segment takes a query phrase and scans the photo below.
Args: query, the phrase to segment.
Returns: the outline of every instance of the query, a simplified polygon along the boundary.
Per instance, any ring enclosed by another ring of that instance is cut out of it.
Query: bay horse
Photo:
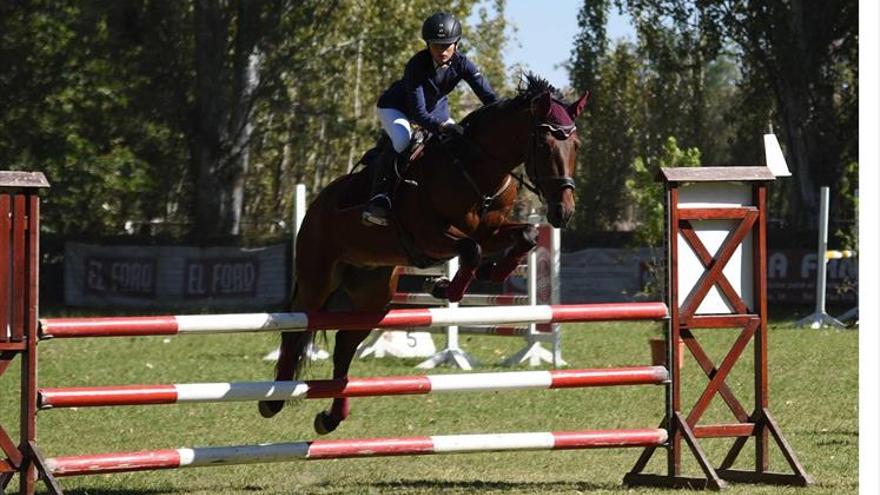
[[[397,266],[427,266],[460,256],[460,269],[449,283],[434,291],[454,302],[460,300],[467,287],[477,277],[503,281],[537,243],[537,228],[527,223],[512,223],[508,218],[517,196],[517,186],[510,173],[522,162],[540,198],[547,203],[547,218],[554,227],[564,227],[573,215],[575,206],[573,174],[579,142],[574,121],[589,100],[589,91],[571,105],[563,103],[557,91],[545,80],[527,73],[515,96],[475,110],[461,122],[466,130],[458,145],[435,137],[426,141],[422,156],[413,160],[405,174],[407,181],[398,186],[393,202],[394,227],[368,227],[361,224],[361,210],[367,199],[369,175],[365,170],[338,178],[320,192],[308,208],[296,241],[295,281],[290,310],[298,312],[325,310],[334,292],[343,291],[352,310],[380,312],[388,307],[398,283]],[[306,350],[313,339],[312,332],[283,332],[275,380],[292,381],[301,371]],[[345,380],[358,345],[368,336],[370,329],[337,332],[333,357],[333,379]],[[329,409],[318,413],[313,426],[320,435],[334,431],[350,412],[349,398],[336,398]],[[285,401],[263,401],[258,404],[261,415],[268,418],[281,411]],[[504,253],[498,262],[482,262],[483,254]]]

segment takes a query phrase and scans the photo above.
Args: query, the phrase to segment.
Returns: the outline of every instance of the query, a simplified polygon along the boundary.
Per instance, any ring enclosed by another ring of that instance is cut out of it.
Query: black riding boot
[[[368,226],[389,226],[391,211],[391,191],[394,185],[395,167],[400,156],[394,149],[389,146],[380,155],[371,172],[371,184],[370,199],[362,215],[362,222]]]

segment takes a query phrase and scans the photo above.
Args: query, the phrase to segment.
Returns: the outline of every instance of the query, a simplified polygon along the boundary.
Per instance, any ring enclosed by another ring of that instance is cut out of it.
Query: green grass
[[[68,493],[97,494],[148,493],[270,493],[339,494],[348,493],[441,494],[476,493],[484,494],[671,493],[665,490],[623,488],[620,481],[638,456],[640,448],[584,451],[494,453],[436,456],[340,460],[216,467],[61,479]],[[770,409],[817,485],[807,489],[733,485],[730,494],[794,493],[829,494],[857,493],[858,466],[858,386],[857,331],[797,331],[787,325],[773,325],[770,332]],[[351,417],[330,438],[338,438],[583,429],[656,427],[663,415],[663,387],[643,386],[577,390],[529,391],[355,399]],[[48,456],[150,449],[308,440],[315,437],[310,426],[315,413],[329,404],[329,400],[296,402],[271,421],[258,417],[254,403],[151,406],[45,411],[39,415],[39,442]],[[40,384],[46,386],[261,380],[270,379],[273,365],[261,362],[261,356],[276,345],[275,335],[231,335],[101,339],[47,342],[40,345]],[[598,367],[646,364],[649,354],[646,339],[655,331],[655,324],[615,323],[564,327],[564,357],[572,367]],[[462,346],[486,364],[496,363],[519,349],[520,339],[462,336]],[[0,423],[17,435],[17,368],[12,365],[0,384]],[[415,360],[374,359],[354,363],[352,376],[413,375]],[[727,381],[747,410],[752,405],[751,344]],[[736,335],[733,330],[703,330],[696,334],[714,361],[720,362]],[[695,402],[707,379],[689,357],[683,372],[685,409]],[[734,418],[717,397],[701,423],[726,422]],[[712,461],[719,464],[731,440],[717,439],[702,441]],[[309,378],[327,378],[330,365],[323,361],[309,369]],[[773,446],[770,467],[783,471],[786,465]],[[657,453],[648,471],[661,472],[666,453]],[[684,468],[691,475],[699,472],[687,453]],[[742,452],[742,466],[752,459],[749,447]],[[501,370],[487,365],[481,371]]]

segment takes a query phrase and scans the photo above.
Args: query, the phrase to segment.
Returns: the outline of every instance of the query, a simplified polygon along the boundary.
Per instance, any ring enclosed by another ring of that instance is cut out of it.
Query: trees
[[[480,31],[465,29],[466,47],[494,77],[503,75],[504,1],[448,0],[443,2],[378,0],[192,0],[188,2],[39,0],[0,6],[0,64],[0,162],[4,167],[46,171],[53,185],[44,226],[64,234],[117,234],[130,219],[135,225],[151,222],[181,227],[167,230],[199,239],[241,233],[252,237],[277,232],[288,219],[294,183],[306,182],[313,192],[350,169],[374,139],[378,125],[372,108],[381,91],[402,74],[405,61],[423,45],[418,35],[422,20],[434,10],[449,9],[464,19],[475,5],[487,5],[496,15],[480,17]]]
[[[791,226],[813,227],[815,220],[818,185],[827,185],[852,188],[852,165],[857,159],[857,5],[849,1],[810,2],[801,0],[771,0],[759,2],[744,0],[616,0],[614,4],[632,17],[639,37],[636,45],[607,48],[603,26],[611,2],[584,2],[579,21],[582,30],[574,50],[571,71],[573,87],[597,89],[594,107],[584,120],[589,148],[582,156],[587,188],[581,193],[589,198],[590,178],[606,175],[599,183],[613,191],[621,182],[619,161],[633,149],[649,168],[655,166],[667,137],[674,136],[683,148],[698,148],[705,164],[753,164],[763,162],[760,134],[772,125],[786,149],[794,179],[777,185],[773,199]],[[592,216],[604,220],[583,225],[588,228],[604,228],[623,213],[607,196]],[[853,198],[841,195],[834,202],[846,220],[854,215]],[[627,72],[620,63],[624,50],[635,59],[635,68]],[[621,81],[625,72],[638,82],[629,86]],[[622,94],[639,103],[627,105]],[[600,107],[614,105],[610,112]]]
[[[646,204],[633,204],[631,187],[634,170],[645,169],[649,177],[669,153],[669,137],[686,149],[699,148],[705,159],[723,161],[727,157],[729,130],[724,121],[727,95],[733,87],[732,65],[726,57],[707,59],[693,54],[693,47],[701,44],[697,39],[661,25],[652,26],[640,34],[636,43],[618,42],[609,48],[604,29],[610,2],[585,2],[579,16],[581,30],[572,53],[570,72],[575,90],[591,89],[595,95],[579,131],[583,145],[579,158],[579,197],[585,213],[578,218],[578,228],[588,231],[630,229],[635,207],[644,209]]]
[[[168,85],[168,75],[180,69],[182,49],[169,43],[164,27],[186,15],[174,4],[141,5],[140,13],[149,21],[141,22],[128,15],[131,4],[45,0],[0,7],[0,29],[4,40],[0,47],[0,126],[0,162],[4,168],[44,170],[52,183],[54,192],[48,197],[44,225],[48,230],[64,234],[95,234],[121,229],[126,219],[162,216],[175,221],[177,208],[171,196],[181,186],[170,164],[186,162],[186,144],[178,121],[184,116],[176,113],[187,99],[188,87]],[[155,67],[151,73],[144,73],[143,66]],[[165,24],[156,24],[156,19],[165,19]]]
[[[849,163],[857,159],[857,96],[858,4],[847,0],[816,2],[801,0],[770,0],[758,2],[743,0],[625,0],[629,11],[637,21],[640,32],[650,32],[652,26],[674,24],[684,33],[694,33],[704,40],[700,53],[707,57],[715,57],[727,41],[736,46],[735,55],[745,74],[742,83],[745,91],[771,93],[773,106],[765,110],[768,121],[775,120],[788,153],[793,179],[788,196],[790,211],[806,212],[798,220],[814,226],[818,203],[818,186],[836,185],[842,178]]]

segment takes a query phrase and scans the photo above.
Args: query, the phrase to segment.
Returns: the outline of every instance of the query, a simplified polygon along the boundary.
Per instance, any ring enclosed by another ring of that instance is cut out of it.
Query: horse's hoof
[[[283,409],[284,405],[284,401],[260,401],[258,404],[258,410],[262,417],[266,418],[270,418],[279,413]]]
[[[325,411],[321,411],[315,416],[314,423],[314,430],[320,435],[324,435],[333,432],[339,425],[341,421],[332,417],[332,416]]]
[[[430,293],[432,297],[439,299],[448,299],[448,290],[450,283],[450,279],[441,276],[440,278],[434,279],[425,284],[425,288],[426,292]]]

